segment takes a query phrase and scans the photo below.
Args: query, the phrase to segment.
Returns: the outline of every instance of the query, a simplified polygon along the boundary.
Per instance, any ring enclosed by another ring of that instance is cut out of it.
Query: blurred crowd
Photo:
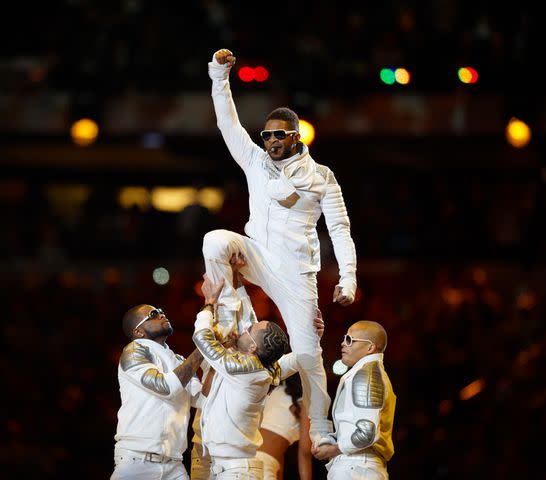
[[[517,10],[505,8],[488,9],[481,2],[441,1],[404,1],[347,5],[341,9],[330,1],[300,2],[297,8],[264,9],[260,4],[237,1],[205,0],[181,2],[155,2],[144,0],[121,0],[114,2],[97,2],[85,0],[65,0],[36,6],[32,12],[21,8],[18,32],[9,33],[9,41],[4,42],[4,57],[30,66],[29,81],[57,89],[93,90],[106,95],[132,89],[168,91],[202,89],[208,84],[203,64],[219,47],[230,47],[240,55],[241,64],[265,64],[288,91],[294,88],[311,95],[326,91],[340,95],[376,88],[378,69],[387,66],[406,66],[416,74],[415,82],[425,90],[451,89],[456,82],[455,71],[464,64],[479,65],[486,89],[502,89],[518,78],[516,67],[531,64],[533,49],[540,32],[530,2],[519,2]],[[265,88],[278,86],[273,79]],[[291,74],[299,64],[298,76]]]
[[[464,258],[518,260],[530,264],[546,255],[544,215],[546,204],[540,185],[529,178],[515,181],[484,176],[458,177],[454,174],[432,173],[407,174],[400,171],[380,174],[359,173],[360,181],[354,181],[350,170],[339,169],[337,177],[343,187],[359,255],[370,257],[435,258],[460,259]],[[240,179],[236,182],[227,181],[220,187],[225,199],[220,210],[212,211],[196,203],[177,213],[160,212],[152,208],[122,208],[119,203],[119,185],[91,184],[86,200],[48,196],[48,186],[43,183],[17,182],[17,194],[7,199],[7,193],[15,187],[4,185],[4,192],[0,196],[0,212],[10,227],[0,239],[0,253],[7,262],[33,258],[52,266],[67,265],[74,260],[90,258],[105,258],[114,260],[163,259],[192,260],[200,256],[203,234],[218,227],[242,232],[248,215],[246,188]],[[322,219],[319,231],[325,254],[332,255],[331,245]]]

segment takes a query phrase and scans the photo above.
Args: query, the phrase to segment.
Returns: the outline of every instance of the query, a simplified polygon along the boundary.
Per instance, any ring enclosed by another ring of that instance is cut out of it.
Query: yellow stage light
[[[300,139],[304,144],[309,145],[312,143],[315,137],[315,129],[312,124],[306,121],[307,120],[299,119],[299,132],[301,137]]]
[[[147,188],[139,186],[128,186],[120,189],[118,196],[118,202],[121,207],[125,209],[131,208],[135,206],[139,208],[142,211],[146,211],[150,206],[150,193]]]
[[[224,191],[218,188],[209,187],[205,187],[198,192],[197,197],[200,204],[208,209],[213,212],[216,212],[220,210],[223,204],[224,200]]]
[[[151,197],[152,206],[159,211],[172,212],[179,212],[189,205],[195,203],[197,194],[197,190],[192,187],[157,187],[152,190]]]
[[[506,128],[505,133],[507,141],[513,146],[517,148],[522,148],[526,146],[530,141],[531,137],[531,131],[528,125],[522,121],[516,118],[511,118]]]
[[[99,132],[98,126],[96,122],[92,120],[87,118],[83,118],[75,122],[72,126],[70,132],[74,143],[80,146],[88,146],[95,142]]]

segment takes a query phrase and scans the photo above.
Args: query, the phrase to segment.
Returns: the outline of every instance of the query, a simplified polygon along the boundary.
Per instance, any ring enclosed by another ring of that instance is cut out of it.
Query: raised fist
[[[214,57],[219,64],[223,65],[227,65],[231,67],[235,64],[236,60],[236,58],[230,50],[226,49],[221,49],[216,52],[215,51]]]

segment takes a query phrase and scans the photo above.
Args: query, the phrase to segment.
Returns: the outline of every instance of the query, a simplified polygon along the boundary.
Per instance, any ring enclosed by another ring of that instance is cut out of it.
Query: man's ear
[[[299,132],[295,134],[295,141],[298,142],[300,141],[301,136]]]

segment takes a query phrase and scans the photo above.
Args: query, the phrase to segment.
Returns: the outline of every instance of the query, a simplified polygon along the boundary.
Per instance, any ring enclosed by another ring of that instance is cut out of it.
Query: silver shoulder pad
[[[385,389],[380,369],[379,362],[376,361],[365,364],[355,375],[352,382],[352,398],[355,406],[363,408],[372,408],[377,409],[382,408],[384,403]]]

